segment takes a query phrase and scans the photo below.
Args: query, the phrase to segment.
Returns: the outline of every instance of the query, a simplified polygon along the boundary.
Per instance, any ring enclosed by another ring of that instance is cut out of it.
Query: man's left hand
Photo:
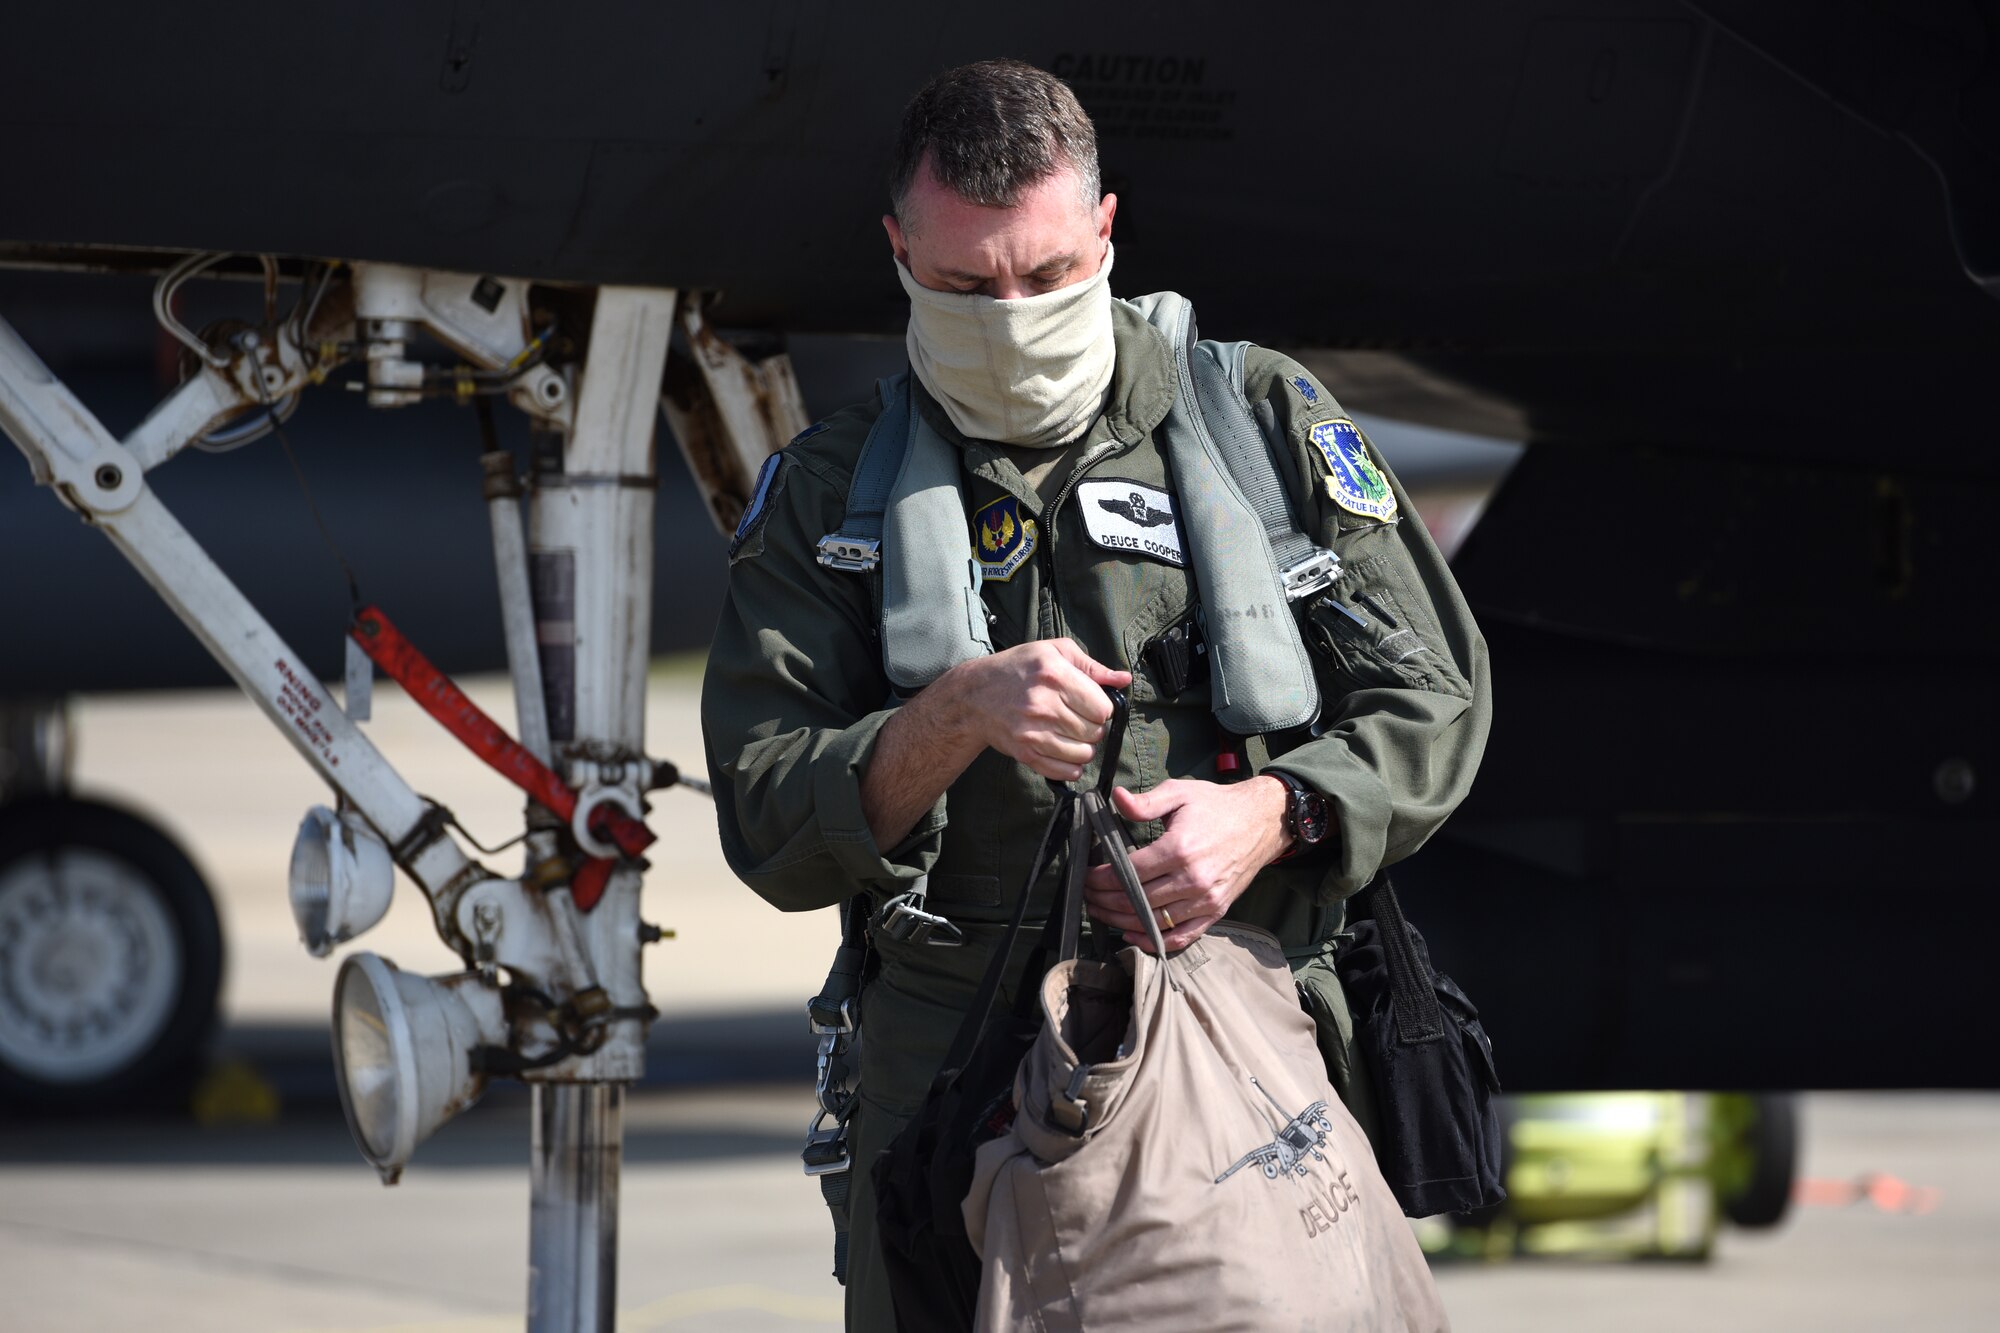
[[[1170,952],[1186,947],[1220,919],[1265,865],[1278,858],[1290,843],[1283,818],[1288,792],[1276,778],[1260,776],[1247,782],[1226,785],[1197,780],[1169,780],[1140,795],[1115,787],[1112,801],[1119,815],[1132,822],[1163,820],[1167,829],[1160,839],[1131,853],[1134,867]],[[1122,931],[1129,940],[1150,952],[1148,934],[1108,864],[1090,868],[1085,881],[1085,905],[1093,917]]]

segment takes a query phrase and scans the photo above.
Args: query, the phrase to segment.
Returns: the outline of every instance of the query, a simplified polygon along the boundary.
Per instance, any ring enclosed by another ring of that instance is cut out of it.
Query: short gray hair
[[[1094,125],[1068,86],[1054,75],[1018,60],[989,60],[961,66],[941,74],[924,86],[906,108],[897,140],[890,180],[891,205],[901,226],[911,226],[905,206],[912,185],[926,157],[938,182],[969,203],[1006,209],[1018,205],[1022,193],[1068,167],[1080,177],[1082,207],[1094,209],[1102,193]]]

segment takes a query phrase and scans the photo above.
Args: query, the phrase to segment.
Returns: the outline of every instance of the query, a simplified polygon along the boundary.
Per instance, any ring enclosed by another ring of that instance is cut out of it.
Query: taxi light
[[[504,1045],[506,1024],[498,991],[474,972],[435,978],[407,974],[376,954],[358,953],[344,958],[334,986],[333,1049],[339,1092],[348,1123],[363,1156],[379,1170],[385,1184],[394,1184],[419,1142],[477,1099],[488,1081],[475,1056],[480,1047]]]
[[[356,814],[315,806],[308,811],[299,829],[290,860],[289,897],[302,942],[315,957],[326,957],[336,945],[352,939],[376,925],[388,911],[394,883],[392,858],[384,841]]]

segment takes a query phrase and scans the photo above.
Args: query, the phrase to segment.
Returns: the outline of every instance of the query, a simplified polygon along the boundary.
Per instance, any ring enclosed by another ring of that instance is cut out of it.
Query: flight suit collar
[[[1104,407],[1079,439],[1088,442],[1114,438],[1127,446],[1145,438],[1165,420],[1175,399],[1173,358],[1165,336],[1151,326],[1140,313],[1123,301],[1111,302],[1115,358]],[[1041,515],[1041,498],[1005,453],[990,442],[967,437],[952,424],[947,413],[913,376],[911,382],[914,403],[928,424],[963,454],[967,472],[997,485],[1021,501],[1033,516]]]

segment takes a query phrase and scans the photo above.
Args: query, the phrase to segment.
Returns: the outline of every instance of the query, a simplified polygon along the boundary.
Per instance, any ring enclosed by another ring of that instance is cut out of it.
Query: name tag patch
[[[1173,497],[1156,487],[1128,479],[1108,478],[1087,481],[1078,486],[1077,497],[1088,536],[1097,547],[1145,556],[1179,567],[1186,567],[1185,548]]]

